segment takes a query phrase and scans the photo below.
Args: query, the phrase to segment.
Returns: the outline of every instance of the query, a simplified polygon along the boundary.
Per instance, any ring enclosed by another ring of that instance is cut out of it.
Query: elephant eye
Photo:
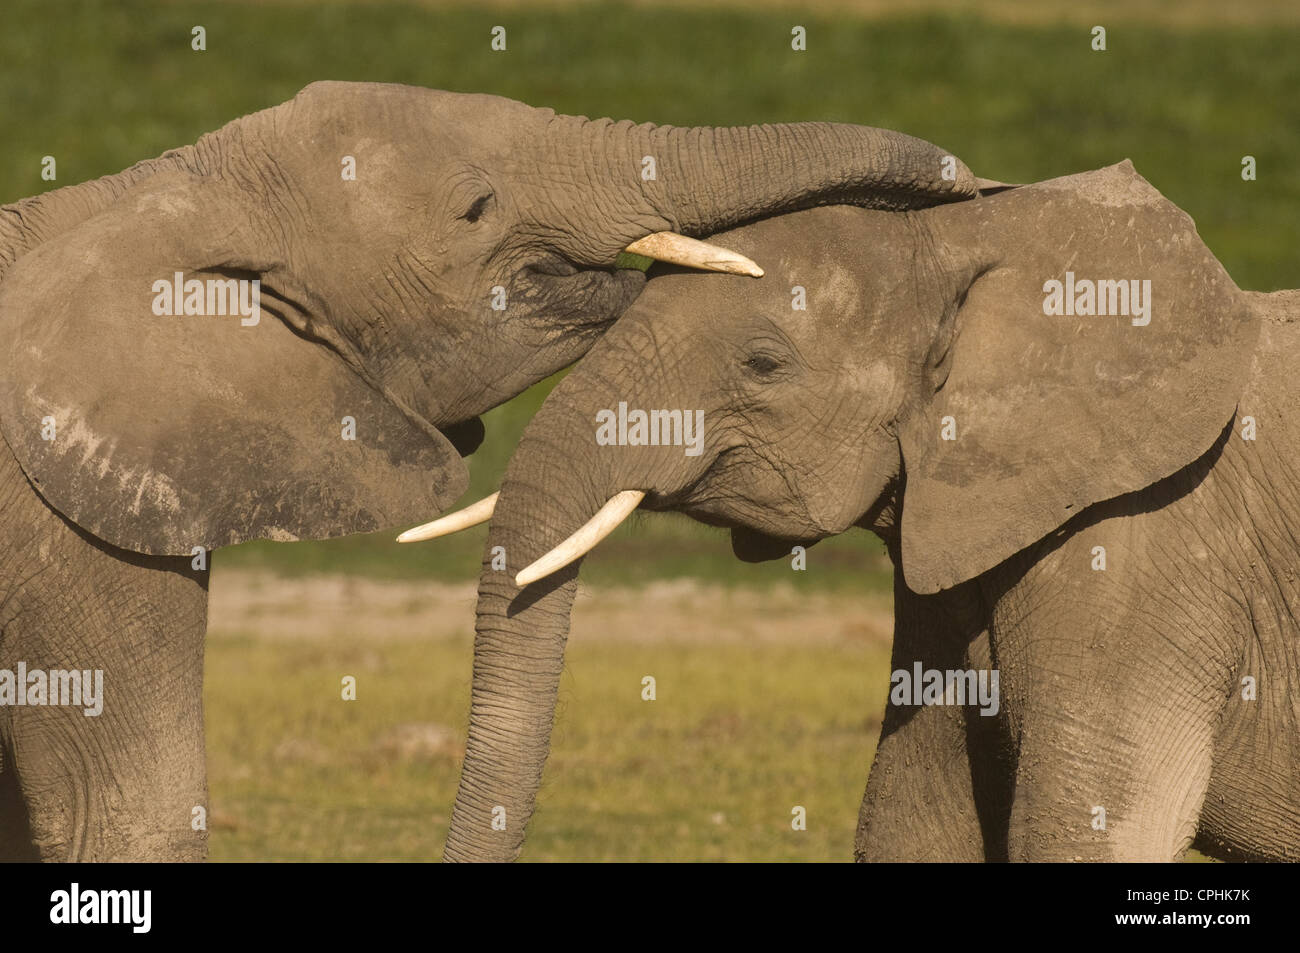
[[[770,376],[782,367],[782,362],[775,356],[762,352],[751,354],[744,362],[744,366],[755,375],[762,377]]]
[[[490,192],[477,197],[466,211],[459,217],[464,220],[472,224],[477,223],[493,199],[493,195]]]

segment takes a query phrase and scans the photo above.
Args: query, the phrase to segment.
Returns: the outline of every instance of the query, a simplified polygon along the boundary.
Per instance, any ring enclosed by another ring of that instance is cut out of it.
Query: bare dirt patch
[[[581,588],[575,606],[571,640],[644,642],[687,641],[766,643],[888,641],[892,636],[892,605],[888,595],[802,592],[790,584],[756,591],[682,579],[649,583],[643,587]],[[213,572],[209,610],[209,638],[244,636],[274,640],[355,639],[472,640],[476,588],[474,582],[456,583],[367,580],[335,574],[287,578],[259,572],[233,570]]]

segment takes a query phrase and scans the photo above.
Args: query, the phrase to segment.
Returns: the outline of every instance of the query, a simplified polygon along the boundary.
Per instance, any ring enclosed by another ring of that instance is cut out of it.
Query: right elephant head
[[[477,416],[580,357],[638,294],[644,275],[612,267],[621,249],[656,232],[702,235],[773,212],[836,201],[902,209],[972,197],[977,185],[967,169],[936,147],[896,133],[827,123],[739,128],[677,128],[563,116],[504,99],[379,84],[317,83],[286,104],[238,120],[188,146],[110,177],[0,209],[0,324],[9,340],[0,363],[0,426],[31,480],[52,506],[114,545],[151,554],[174,554],[256,538],[319,538],[395,525],[441,508],[462,492],[467,478],[458,454],[476,441]],[[202,296],[191,307],[188,284],[250,288],[258,281],[263,321],[204,316]],[[159,282],[182,289],[168,296],[186,314],[158,314]]]
[[[678,274],[652,278],[636,305],[553,392],[525,433],[500,489],[480,585],[470,741],[447,849],[450,857],[509,857],[518,850],[545,755],[577,561],[632,508],[675,509],[733,530],[735,550],[748,558],[789,553],[790,542],[816,540],[864,524],[895,540],[909,588],[927,594],[975,577],[1050,533],[1092,503],[1147,486],[1183,468],[1210,448],[1233,416],[1258,326],[1241,293],[1197,236],[1192,221],[1125,164],[1025,187],[968,203],[901,215],[846,208],[815,209],[764,221],[717,238],[768,269],[762,281]],[[483,805],[507,806],[508,831],[493,830]],[[504,547],[508,572],[497,571],[496,547]]]

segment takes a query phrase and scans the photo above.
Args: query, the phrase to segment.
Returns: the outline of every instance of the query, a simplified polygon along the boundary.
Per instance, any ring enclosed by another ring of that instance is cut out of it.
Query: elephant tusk
[[[983,197],[1014,189],[1021,188],[1022,184],[1014,184],[1004,183],[994,180],[976,178],[976,184],[979,196]]]
[[[628,245],[624,251],[681,266],[723,273],[760,277],[764,276],[764,270],[747,257],[724,248],[668,231],[651,234]]]
[[[645,491],[625,490],[615,495],[582,527],[546,554],[519,572],[516,577],[516,584],[522,588],[533,582],[543,578],[584,556],[623,522],[646,496]]]
[[[431,539],[451,534],[487,521],[493,514],[499,493],[494,493],[489,496],[456,512],[405,531],[396,538],[398,542],[405,543]]]

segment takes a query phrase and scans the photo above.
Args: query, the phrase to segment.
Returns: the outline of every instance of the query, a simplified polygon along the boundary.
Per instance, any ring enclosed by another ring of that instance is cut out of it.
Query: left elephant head
[[[254,538],[323,538],[403,523],[445,507],[467,484],[461,457],[482,435],[475,417],[580,357],[636,296],[643,274],[613,267],[620,250],[656,232],[703,235],[775,212],[836,201],[885,208],[910,208],[973,197],[977,184],[967,169],[935,146],[901,135],[857,126],[814,124],[736,128],[677,128],[563,116],[508,100],[378,84],[317,83],[286,103],[236,121],[188,146],[106,178],[0,209],[0,323],[9,339],[0,359],[0,427],[34,486],[63,515],[115,546],[151,554],[183,554]]]

